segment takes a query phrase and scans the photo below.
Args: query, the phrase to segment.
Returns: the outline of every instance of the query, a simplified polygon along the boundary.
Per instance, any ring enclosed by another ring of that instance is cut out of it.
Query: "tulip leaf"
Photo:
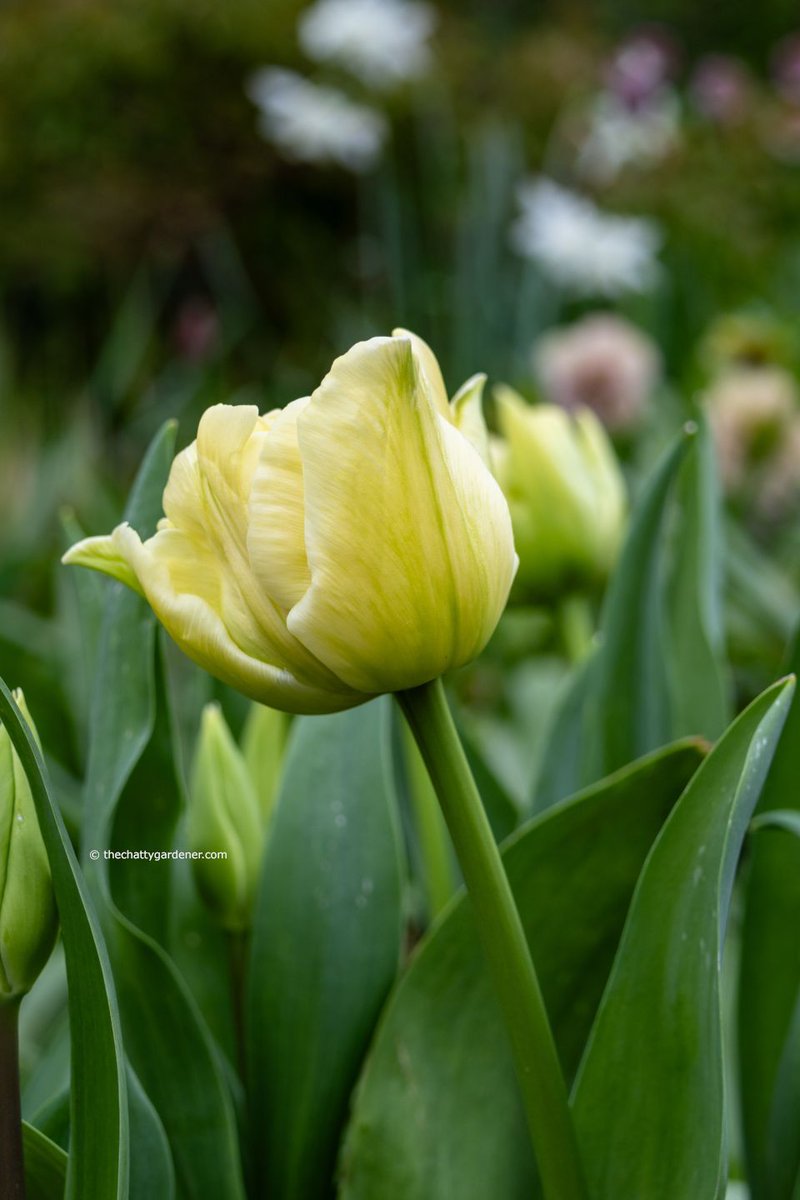
[[[92,1195],[127,1200],[129,1136],[127,1102],[120,1023],[110,964],[100,924],[58,810],[49,791],[41,752],[4,683],[0,679],[0,719],[7,730],[28,779],[49,861],[60,919],[67,971],[72,1065],[70,1157],[66,1185],[67,1200],[79,1200]]]
[[[750,864],[746,880],[739,985],[739,1060],[746,1157],[754,1200],[785,1200],[792,1192],[774,1188],[775,1155],[792,1158],[800,1152],[800,1130],[794,1129],[792,1138],[777,1145],[771,1133],[781,1063],[792,1057],[792,1039],[800,1034],[795,1018],[800,995],[800,939],[796,936],[800,912],[800,839],[765,828],[752,839]],[[800,700],[796,695],[766,783],[754,827],[769,823],[787,828],[800,819],[800,795],[797,782],[800,771]],[[800,670],[800,638],[789,662],[794,671]]]
[[[665,597],[663,574],[663,535],[667,502],[691,438],[685,433],[659,463],[636,508],[621,559],[607,591],[600,626],[601,649],[595,660],[593,687],[585,715],[589,722],[589,757],[584,782],[605,775],[670,740],[673,725],[664,653]]]
[[[181,803],[180,784],[176,778],[155,620],[143,600],[118,584],[110,584],[101,638],[92,708],[90,753],[85,793],[86,818],[83,854],[100,853],[91,873],[108,938],[117,986],[127,1054],[140,1086],[136,1087],[138,1134],[152,1149],[146,1167],[137,1162],[130,1179],[143,1198],[172,1194],[172,1163],[180,1196],[193,1200],[240,1200],[244,1196],[235,1112],[219,1054],[202,1016],[165,947],[170,937],[167,920],[172,874],[169,862],[104,859],[106,850],[171,850]],[[137,478],[125,516],[143,536],[152,531],[161,510],[161,496],[171,459],[174,426],[167,425],[154,441]]]
[[[654,1200],[673,1200],[677,1196],[715,1198],[726,1173],[720,982],[722,952],[729,902],[742,843],[791,703],[793,681],[772,686],[737,719],[697,772],[667,821],[642,871],[610,978],[586,1048],[574,1090],[573,1111],[592,1200],[639,1196]]]
[[[128,1087],[130,1122],[131,1159],[130,1168],[130,1200],[152,1200],[155,1196],[160,1200],[175,1200],[175,1176],[170,1149],[163,1126],[155,1109],[130,1066],[128,1072]]]
[[[65,1151],[33,1126],[23,1122],[23,1145],[25,1165],[26,1200],[64,1200],[68,1159]]]
[[[672,685],[673,737],[698,734],[714,740],[722,734],[730,719],[729,681],[726,676],[722,611],[722,581],[724,550],[721,527],[721,508],[714,449],[705,420],[701,416],[697,435],[686,456],[678,481],[678,523],[674,532],[675,552],[670,592],[669,649],[668,661]]]
[[[588,785],[670,740],[673,724],[669,683],[664,655],[665,601],[663,532],[668,499],[691,438],[685,433],[660,461],[634,509],[626,542],[606,594],[600,625],[599,648],[577,670],[554,717],[552,731],[535,787],[534,808],[540,812],[577,789]]]
[[[383,699],[346,713],[298,720],[294,725],[264,863],[253,932],[248,1011],[252,1149],[258,1193],[287,1200],[321,1199],[332,1193],[337,1149],[351,1093],[379,1011],[398,970],[402,928],[400,844],[390,758],[390,701]]]
[[[535,1170],[505,1029],[485,967],[468,900],[463,892],[423,941],[389,999],[357,1090],[341,1164],[340,1200],[487,1200],[527,1200],[534,1192]],[[524,825],[503,846],[503,858],[535,960],[565,1070],[570,1077],[576,1069],[607,978],[639,872],[663,822],[701,760],[703,753],[696,742],[685,742],[655,753]]]

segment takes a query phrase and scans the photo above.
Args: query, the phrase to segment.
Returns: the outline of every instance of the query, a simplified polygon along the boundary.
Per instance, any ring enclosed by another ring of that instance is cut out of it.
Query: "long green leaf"
[[[462,893],[426,938],[390,998],[359,1085],[341,1164],[341,1200],[480,1200],[528,1200],[534,1193],[535,1171],[505,1029],[485,969],[468,900]],[[611,966],[638,874],[659,829],[702,757],[697,743],[683,743],[653,755],[528,823],[503,848],[504,862],[535,959],[565,1071],[571,1076],[576,1068]]]
[[[23,1143],[25,1166],[26,1200],[64,1200],[68,1159],[64,1151],[37,1129],[27,1123],[23,1123]]]
[[[800,940],[796,934],[800,915],[800,839],[765,831],[752,839],[750,868],[746,880],[739,985],[739,1057],[743,1122],[749,1178],[754,1200],[785,1200],[791,1193],[773,1188],[774,1147],[768,1156],[768,1149],[780,1064],[785,1055],[800,991]],[[777,816],[777,811],[800,816],[800,700],[796,695],[762,795],[757,821],[785,821],[792,818]],[[800,668],[800,640],[789,663],[794,672]],[[794,1146],[800,1144],[800,1132],[795,1131]],[[787,1143],[783,1150],[791,1155],[793,1149]]]
[[[662,459],[636,509],[623,555],[606,594],[600,628],[601,650],[595,662],[596,679],[587,710],[589,757],[584,782],[607,774],[670,740],[672,729],[669,688],[664,655],[665,601],[662,536],[667,501],[692,436],[687,431]]]
[[[380,1008],[398,970],[401,930],[401,879],[398,826],[391,783],[389,701],[380,700],[346,714],[300,719],[294,727],[265,860],[253,934],[248,1012],[252,1147],[257,1183],[256,1194],[290,1200],[321,1200],[332,1193],[336,1152],[350,1094]]]
[[[678,482],[678,520],[675,532],[675,555],[670,592],[668,660],[672,694],[673,736],[702,735],[714,741],[720,736],[730,721],[730,687],[726,672],[722,615],[722,580],[724,561],[724,547],[721,528],[721,502],[717,477],[715,450],[705,421],[700,417],[698,434],[685,459]]]
[[[599,649],[579,670],[556,715],[536,787],[534,806],[540,812],[579,788],[588,785],[670,740],[674,723],[664,651],[665,619],[664,545],[663,533],[667,503],[691,437],[685,433],[657,466],[635,508],[625,546],[606,594],[601,620]]]
[[[656,842],[641,875],[615,963],[581,1065],[574,1093],[575,1118],[592,1200],[619,1200],[624,1197],[672,1200],[677,1196],[714,1199],[725,1177],[724,1104],[720,1002],[720,969],[728,907],[741,845],[789,708],[793,687],[792,681],[776,684],[751,705],[733,725],[692,780]]]
[[[71,1150],[66,1190],[67,1200],[81,1200],[90,1195],[126,1200],[128,1193],[128,1121],[124,1058],[114,985],[103,934],[59,812],[50,795],[41,754],[5,684],[0,679],[0,719],[7,730],[29,780],[39,822],[48,855],[60,918],[68,977],[72,1073],[71,1110]]]

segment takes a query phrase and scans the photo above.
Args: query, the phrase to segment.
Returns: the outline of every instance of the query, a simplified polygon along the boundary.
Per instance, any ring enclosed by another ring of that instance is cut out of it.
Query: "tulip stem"
[[[18,1024],[19,1002],[0,1003],[0,1192],[4,1200],[25,1200],[25,1182],[20,1095],[18,1043]]]
[[[583,661],[590,651],[595,628],[591,607],[586,597],[579,594],[573,594],[565,597],[558,606],[558,622],[564,651],[569,662],[576,665]]]
[[[397,700],[412,729],[445,816],[472,903],[476,925],[509,1034],[545,1200],[588,1200],[566,1089],[542,994],[522,924],[488,820],[452,719],[441,679],[418,687],[397,693]]]

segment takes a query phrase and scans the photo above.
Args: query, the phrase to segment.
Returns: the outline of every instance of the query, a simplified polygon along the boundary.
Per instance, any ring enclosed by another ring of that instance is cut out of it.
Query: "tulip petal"
[[[290,630],[344,682],[364,691],[391,691],[421,683],[469,660],[483,647],[501,614],[516,567],[508,508],[500,489],[472,446],[450,422],[438,414],[429,383],[409,340],[376,338],[358,345],[338,360],[297,421],[304,476],[307,550],[312,586],[286,618]]]
[[[482,404],[486,375],[481,373],[472,376],[464,383],[453,398],[451,405],[452,419],[456,427],[475,449],[486,464],[490,466],[489,439]]]
[[[278,705],[288,712],[313,713],[336,711],[362,702],[368,698],[339,685],[327,689],[299,680],[273,646],[266,645],[263,635],[231,577],[227,575],[206,547],[176,529],[165,529],[143,544],[134,529],[122,524],[106,540],[112,543],[117,562],[125,562],[138,587],[173,640],[190,658],[218,678],[264,704]],[[83,555],[81,563],[107,572],[110,555],[106,554],[92,563]],[[265,649],[272,651],[276,662],[262,661]]]
[[[437,409],[443,416],[450,420],[452,416],[446,387],[438,360],[429,345],[419,336],[408,330],[398,327],[392,331],[392,337],[408,340],[411,344],[413,351],[418,363],[426,377]]]
[[[304,539],[304,500],[303,471],[297,439],[297,419],[309,402],[309,397],[288,404],[273,423],[263,445],[250,490],[247,546],[252,569],[260,584],[286,612],[301,599],[311,583]]]
[[[67,565],[78,565],[99,571],[122,583],[143,596],[144,592],[130,563],[119,548],[119,541],[113,534],[86,538],[73,545],[62,557],[62,562]]]

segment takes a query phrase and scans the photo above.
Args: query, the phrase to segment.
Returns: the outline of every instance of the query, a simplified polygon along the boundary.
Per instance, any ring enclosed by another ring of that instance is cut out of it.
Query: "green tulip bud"
[[[193,765],[187,819],[187,838],[190,851],[203,855],[224,851],[227,858],[200,857],[192,860],[192,868],[198,889],[208,908],[220,925],[231,931],[243,931],[250,927],[263,843],[263,830],[257,797],[243,756],[232,736],[218,705],[210,704],[204,709],[200,735]]]
[[[499,423],[503,437],[493,444],[493,467],[510,506],[516,547],[520,562],[516,590],[530,600],[553,601],[571,593],[591,590],[606,581],[616,560],[624,533],[627,507],[624,480],[610,440],[595,415],[586,409],[571,413],[555,405],[530,406],[509,387],[496,389]]]
[[[290,723],[287,714],[253,702],[248,715],[242,737],[242,750],[247,768],[257,797],[263,828],[267,828],[272,815],[283,767],[283,761]]]
[[[41,833],[28,780],[6,729],[0,724],[0,1003],[15,1002],[30,990],[52,951],[58,928],[58,919],[48,859]],[[20,690],[13,696],[34,735],[39,739]]]

